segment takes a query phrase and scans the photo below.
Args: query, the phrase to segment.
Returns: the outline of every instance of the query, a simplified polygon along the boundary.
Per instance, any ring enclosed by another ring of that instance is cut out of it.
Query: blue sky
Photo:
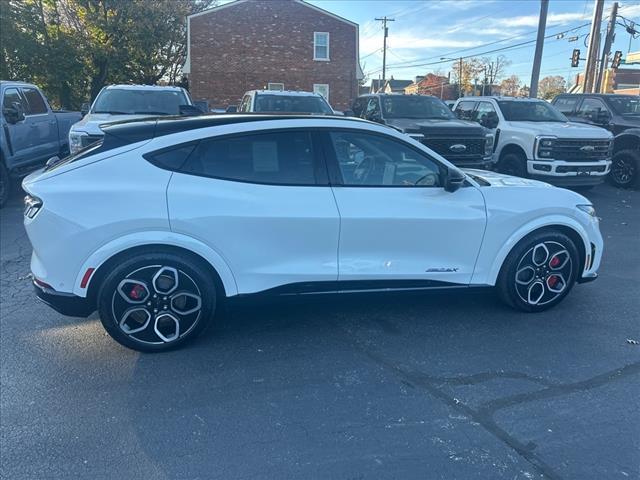
[[[518,75],[525,84],[529,83],[535,43],[509,50],[483,55],[483,52],[535,39],[540,5],[539,0],[307,0],[313,4],[360,24],[360,53],[362,69],[374,79],[381,75],[382,57],[382,26],[373,18],[386,16],[395,18],[395,22],[389,23],[387,66],[387,77],[410,79],[417,75],[433,72],[447,73],[451,68],[451,62],[416,67],[411,64],[439,62],[440,57],[455,57],[468,55],[491,56],[503,54],[512,62],[505,73]],[[586,54],[585,40],[589,31],[589,26],[577,27],[590,22],[593,12],[594,0],[550,0],[546,35],[573,29],[560,39],[552,38],[545,41],[541,76],[558,75],[573,79],[580,68],[570,68],[570,58],[573,48],[580,48],[583,59]],[[619,14],[640,24],[640,0],[620,0]],[[630,36],[619,24],[613,50],[629,51]],[[631,41],[631,51],[640,51],[640,38]],[[607,21],[612,2],[606,1],[604,16]],[[568,37],[579,36],[577,41],[569,42]],[[606,22],[602,23],[602,32],[606,30]]]

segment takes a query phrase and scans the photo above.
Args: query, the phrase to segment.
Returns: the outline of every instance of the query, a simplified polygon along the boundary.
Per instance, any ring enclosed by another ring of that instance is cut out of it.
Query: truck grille
[[[551,158],[558,160],[571,161],[592,161],[605,160],[610,157],[610,140],[573,139],[556,139],[552,149]]]
[[[483,157],[485,150],[485,138],[477,138],[473,139],[467,138],[424,138],[422,143],[447,159],[466,158],[477,156]],[[455,145],[464,145],[465,147],[464,151],[455,151],[450,148]]]

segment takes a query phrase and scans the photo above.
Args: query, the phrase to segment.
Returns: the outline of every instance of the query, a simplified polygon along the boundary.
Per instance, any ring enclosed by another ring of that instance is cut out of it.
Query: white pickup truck
[[[460,119],[476,121],[495,133],[494,158],[497,170],[503,173],[542,180],[560,186],[582,186],[587,187],[601,183],[610,170],[613,139],[613,135],[605,129],[595,126],[571,122],[553,106],[545,101],[536,99],[505,97],[465,97],[458,100],[452,109]]]
[[[119,121],[132,120],[153,116],[182,115],[196,115],[202,113],[192,103],[190,96],[184,88],[173,86],[135,85],[110,85],[103,88],[99,93],[91,106],[84,104],[82,110],[83,119],[72,126],[69,135],[69,146],[72,154],[89,145],[101,140],[104,135],[100,125]]]

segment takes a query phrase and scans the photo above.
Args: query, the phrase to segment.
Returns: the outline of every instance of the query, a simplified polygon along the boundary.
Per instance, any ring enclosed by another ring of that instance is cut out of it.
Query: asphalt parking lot
[[[123,348],[107,337],[95,315],[86,320],[63,317],[35,300],[28,276],[30,248],[22,226],[20,197],[17,193],[0,215],[1,478],[13,479],[83,478],[168,479],[326,478],[331,479],[640,479],[640,347],[626,340],[640,340],[640,193],[600,186],[587,194],[598,209],[606,248],[599,281],[577,287],[558,308],[540,315],[513,313],[488,292],[422,295],[347,296],[253,301],[230,305],[211,331],[184,350],[147,356]]]

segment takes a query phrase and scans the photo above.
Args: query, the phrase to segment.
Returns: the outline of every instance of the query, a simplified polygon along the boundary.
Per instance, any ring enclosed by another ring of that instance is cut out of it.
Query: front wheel
[[[176,348],[200,334],[211,321],[216,305],[216,292],[215,283],[206,269],[190,258],[170,253],[147,253],[134,256],[122,262],[111,271],[104,280],[98,294],[98,309],[101,321],[105,329],[117,342],[131,349],[146,352],[157,352]]]
[[[622,150],[614,154],[612,161],[611,170],[608,176],[609,182],[613,185],[620,188],[627,188],[640,185],[640,151],[631,149]]]
[[[496,168],[499,173],[525,178],[527,177],[527,160],[522,154],[514,153],[504,154],[498,163]]]
[[[560,232],[540,232],[524,239],[514,247],[507,257],[500,272],[496,286],[501,299],[506,303],[514,308],[529,312],[536,312],[548,309],[558,304],[569,292],[575,283],[580,268],[578,251],[576,246],[570,238]]]

